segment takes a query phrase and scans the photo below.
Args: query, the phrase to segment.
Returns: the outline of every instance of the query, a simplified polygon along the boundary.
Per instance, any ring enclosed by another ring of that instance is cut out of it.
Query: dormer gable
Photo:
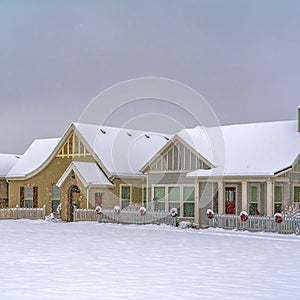
[[[175,171],[190,172],[191,170],[204,169],[210,169],[212,166],[210,162],[209,162],[191,147],[187,144],[186,144],[180,137],[176,136],[168,142],[165,147],[162,148],[142,169],[143,172],[151,171],[152,172],[171,171]]]
[[[82,157],[91,156],[91,155],[83,143],[77,135],[76,135],[73,130],[69,135],[65,142],[58,152],[57,151],[56,157],[66,158],[73,157]]]

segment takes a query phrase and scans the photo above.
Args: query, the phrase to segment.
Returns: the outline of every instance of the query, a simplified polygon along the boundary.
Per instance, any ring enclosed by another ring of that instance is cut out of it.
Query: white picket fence
[[[147,211],[145,215],[142,216],[139,211],[135,210],[121,210],[117,215],[113,209],[103,209],[99,215],[95,214],[95,210],[89,209],[74,209],[73,218],[74,222],[83,221],[97,221],[103,223],[109,223],[132,224],[165,224],[175,226],[176,224],[176,217],[172,217],[169,212],[163,211]]]
[[[14,208],[8,208],[0,209],[0,220],[15,219],[44,219],[45,217],[45,207],[41,208],[23,208],[18,207]]]
[[[236,215],[214,215],[213,219],[209,219],[209,226],[215,228],[232,229],[253,231],[276,232],[284,234],[293,234],[291,233],[300,234],[300,217],[283,217],[281,223],[279,224],[276,222],[274,217],[268,216],[249,216],[248,220],[242,221],[240,217]]]

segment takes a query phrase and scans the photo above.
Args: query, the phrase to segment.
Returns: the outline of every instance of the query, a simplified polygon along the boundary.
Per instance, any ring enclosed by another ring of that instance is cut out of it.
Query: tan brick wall
[[[113,184],[114,182],[115,187],[112,189],[112,193],[117,197],[119,202],[118,205],[121,205],[120,200],[121,195],[120,194],[120,185],[122,184],[127,185],[131,185],[132,187],[132,195],[131,204],[136,204],[141,205],[142,203],[142,187],[144,183],[145,185],[145,180],[137,179],[125,179],[115,178]]]
[[[119,194],[120,190],[120,184],[132,184],[132,204],[142,204],[142,186],[143,182],[141,180],[131,179],[122,180],[118,178],[114,180],[114,188],[93,188],[89,189],[89,203],[87,206],[87,188],[83,187],[76,177],[74,178],[70,175],[64,183],[61,189],[62,216],[63,220],[67,220],[69,212],[68,191],[72,185],[77,185],[81,193],[74,195],[80,197],[76,200],[80,208],[94,208],[95,198],[95,193],[98,192],[102,193],[103,204],[103,208],[112,208],[116,205],[120,205],[120,198]],[[46,206],[46,214],[51,213],[51,186],[57,182],[72,161],[72,158],[59,158],[55,157],[40,173],[26,180],[10,180],[9,189],[9,207],[15,207],[16,205],[20,205],[20,186],[38,186],[38,206],[41,207]],[[89,157],[77,157],[73,160],[88,162],[95,162],[91,156]]]
[[[46,214],[50,213],[51,207],[51,190],[50,188],[52,184],[56,184],[59,179],[71,162],[73,160],[70,158],[57,158],[55,157],[41,172],[34,176],[28,179],[24,180],[10,180],[9,189],[9,207],[14,207],[20,204],[20,186],[38,186],[38,206],[41,207],[46,204]]]

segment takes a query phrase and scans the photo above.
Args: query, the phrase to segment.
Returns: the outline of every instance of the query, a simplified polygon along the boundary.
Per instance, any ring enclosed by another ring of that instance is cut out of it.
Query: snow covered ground
[[[0,299],[161,299],[271,299],[285,297],[285,299],[300,299],[300,237],[275,234],[249,233],[211,229],[207,230],[185,230],[163,226],[145,225],[147,226],[102,224],[90,222],[76,223],[55,223],[40,221],[18,220],[20,221],[0,221],[1,234],[0,239],[1,254],[0,259]]]

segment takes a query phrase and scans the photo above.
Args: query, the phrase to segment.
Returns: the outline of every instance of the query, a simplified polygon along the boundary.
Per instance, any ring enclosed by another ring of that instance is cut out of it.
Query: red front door
[[[228,186],[226,187],[225,188],[225,214],[236,214],[236,208],[235,210],[236,204],[236,187],[234,186]]]

